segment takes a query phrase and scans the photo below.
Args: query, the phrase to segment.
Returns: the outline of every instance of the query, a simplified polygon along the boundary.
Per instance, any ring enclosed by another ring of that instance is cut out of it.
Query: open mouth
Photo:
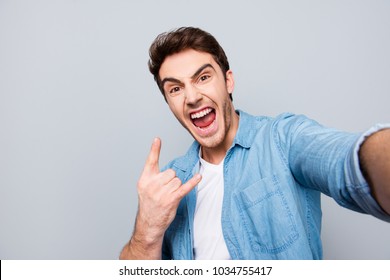
[[[192,113],[190,116],[192,121],[194,125],[200,129],[206,129],[215,121],[216,115],[215,110],[209,107],[195,113]]]

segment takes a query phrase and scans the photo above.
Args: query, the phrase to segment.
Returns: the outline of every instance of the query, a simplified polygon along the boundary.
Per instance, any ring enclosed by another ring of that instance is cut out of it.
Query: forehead
[[[218,66],[211,54],[197,51],[192,49],[188,49],[173,55],[168,56],[164,61],[161,66],[159,73],[161,80],[168,77],[181,78],[186,78],[190,77],[202,66],[206,64],[211,64],[216,70]]]

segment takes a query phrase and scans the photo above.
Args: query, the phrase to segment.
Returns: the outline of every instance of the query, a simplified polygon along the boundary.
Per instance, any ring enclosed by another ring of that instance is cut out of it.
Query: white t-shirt
[[[224,161],[217,165],[211,164],[200,158],[200,174],[202,174],[202,179],[197,188],[197,199],[194,220],[194,258],[199,260],[204,259],[226,260],[231,258],[225,243],[222,231],[221,218],[224,189],[223,168]]]

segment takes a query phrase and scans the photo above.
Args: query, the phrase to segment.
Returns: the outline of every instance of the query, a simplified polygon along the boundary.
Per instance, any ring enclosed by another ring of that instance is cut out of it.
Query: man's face
[[[226,145],[231,145],[237,129],[237,116],[230,100],[229,93],[233,92],[234,85],[233,74],[229,69],[226,74],[226,80],[220,67],[210,54],[189,49],[167,57],[160,68],[159,74],[168,105],[175,116],[179,121],[204,148],[223,148],[227,149]]]

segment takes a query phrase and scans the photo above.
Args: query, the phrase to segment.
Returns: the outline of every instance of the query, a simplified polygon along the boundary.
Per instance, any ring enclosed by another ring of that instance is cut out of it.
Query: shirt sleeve
[[[278,126],[278,139],[281,144],[279,149],[286,155],[286,161],[296,181],[304,187],[316,189],[333,198],[336,202],[342,206],[352,210],[372,215],[382,220],[390,222],[390,216],[383,211],[371,194],[370,187],[364,178],[360,169],[358,154],[361,145],[367,137],[380,130],[386,128],[390,128],[390,124],[378,124],[363,133],[350,133],[330,128],[324,127],[315,121],[303,116],[289,115],[281,120]]]
[[[355,194],[356,198],[355,199],[359,201],[362,208],[365,209],[365,212],[370,213],[379,218],[388,221],[390,221],[389,217],[378,204],[374,198],[372,197],[370,188],[362,173],[360,168],[359,157],[359,151],[361,146],[366,139],[371,135],[381,130],[385,129],[390,128],[390,124],[377,124],[360,135],[353,147],[352,155],[349,161],[346,161],[346,168],[348,171],[349,177],[347,177],[347,185],[352,186],[357,186],[356,190],[352,188],[351,193]]]

